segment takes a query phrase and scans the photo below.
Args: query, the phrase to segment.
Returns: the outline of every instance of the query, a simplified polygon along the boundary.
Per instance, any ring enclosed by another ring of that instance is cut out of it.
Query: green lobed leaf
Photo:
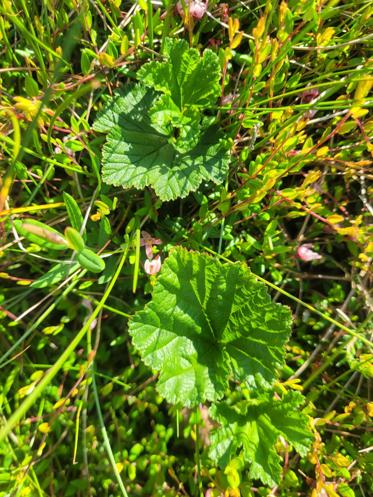
[[[155,93],[146,90],[139,85],[134,85],[130,84],[123,90],[115,93],[112,98],[107,99],[106,104],[102,110],[98,114],[93,126],[93,130],[100,132],[108,132],[114,128],[125,123],[125,116],[128,116],[132,121],[143,120],[150,124],[150,120],[143,114],[143,110],[150,107],[155,97]]]
[[[103,151],[103,164],[102,173],[103,179],[106,183],[127,188],[132,187],[142,189],[151,185],[161,200],[170,200],[186,196],[190,192],[196,190],[204,180],[211,180],[218,184],[224,181],[228,170],[229,157],[227,143],[221,139],[216,127],[209,127],[201,136],[196,146],[191,150],[185,153],[178,151],[172,143],[173,137],[163,134],[153,127],[150,118],[150,110],[155,98],[154,92],[138,85],[134,87],[129,87],[125,93],[117,94],[104,110],[100,113],[94,124],[94,130],[109,132]]]
[[[239,264],[222,264],[210,256],[176,248],[165,262],[156,282],[151,301],[130,320],[129,329],[134,345],[147,365],[160,372],[158,387],[160,393],[170,402],[191,406],[207,400],[215,401],[222,397],[227,386],[229,378],[255,385],[270,385],[275,378],[277,368],[283,363],[284,347],[290,333],[291,317],[288,308],[271,301],[264,284],[257,282],[246,266]]]
[[[195,48],[189,48],[188,43],[184,40],[166,39],[164,51],[165,62],[153,61],[146,64],[138,71],[137,76],[144,84],[162,94],[157,98],[149,111],[154,127],[162,133],[168,134],[172,132],[174,128],[178,128],[173,140],[173,146],[180,152],[186,152],[196,146],[203,131],[207,128],[202,111],[214,105],[221,92],[221,70],[218,56],[210,50],[206,49],[201,57]]]
[[[200,112],[194,108],[190,108],[186,110],[180,110],[174,103],[169,95],[162,95],[158,98],[156,98],[150,110],[151,121],[154,128],[158,131],[169,136],[169,141],[175,148],[178,152],[186,152],[194,148],[198,143],[204,130],[208,128],[204,123]]]
[[[199,53],[195,48],[189,48],[188,43],[184,40],[178,40],[167,38],[165,42],[164,54],[166,59],[164,62],[154,61],[144,64],[137,73],[137,77],[146,85],[156,90],[171,96],[176,106],[180,109],[189,106],[204,107],[214,105],[221,92],[221,83],[220,85],[221,71],[218,57],[212,50],[206,49],[201,57]]]
[[[299,392],[289,392],[280,400],[275,400],[272,394],[268,393],[264,394],[257,399],[244,400],[233,407],[223,403],[214,405],[210,409],[211,416],[221,425],[211,433],[211,444],[209,456],[223,468],[240,453],[250,465],[250,478],[259,479],[265,484],[272,485],[278,484],[281,476],[281,457],[276,453],[275,445],[280,435],[289,442],[302,456],[306,455],[313,438],[308,423],[308,417],[301,412],[300,407],[305,399]]]

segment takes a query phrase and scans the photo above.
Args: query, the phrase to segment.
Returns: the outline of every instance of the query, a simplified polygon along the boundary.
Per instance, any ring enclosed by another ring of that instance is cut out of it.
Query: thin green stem
[[[148,30],[149,48],[153,50],[154,45],[153,38],[154,35],[153,30],[153,7],[152,2],[151,0],[147,0],[147,12],[148,26]]]
[[[135,252],[135,262],[134,266],[133,283],[133,293],[136,293],[139,272],[140,258],[140,228],[137,228],[135,234],[135,241],[136,245]]]
[[[41,315],[12,346],[0,357],[0,369],[7,365],[7,364],[13,360],[5,361],[32,333],[50,314],[59,304],[62,299],[64,298],[70,293],[87,271],[84,270],[79,273],[78,271],[74,279],[66,288]]]
[[[105,309],[116,314],[121,316],[127,318],[127,319],[131,317],[131,315],[113,307],[107,304],[103,305],[103,309]],[[85,292],[77,291],[73,293],[75,293],[93,303],[97,304],[100,301],[93,297],[84,293]]]
[[[339,349],[334,352],[334,353],[327,357],[325,361],[303,382],[303,388],[306,389],[326,370],[327,370],[330,365],[334,362],[337,357],[343,353],[343,351]]]
[[[117,269],[102,298],[85,324],[78,333],[56,362],[44,376],[32,392],[22,403],[2,428],[0,431],[0,442],[7,436],[20,421],[22,418],[34,404],[38,398],[43,392],[63,366],[66,361],[74,351],[76,347],[84,337],[89,329],[92,323],[102,309],[105,302],[109,296],[119,276],[127,257],[129,245],[128,244],[124,250]]]
[[[107,452],[111,465],[112,469],[114,473],[120,489],[123,496],[128,497],[128,495],[125,488],[118,469],[116,463],[111,447],[110,442],[104,422],[98,395],[97,387],[95,377],[95,373],[93,363],[91,369],[92,389],[94,397],[101,431],[104,443],[105,448]]]
[[[195,456],[197,468],[197,475],[196,496],[198,497],[201,495],[202,487],[201,471],[200,450],[200,444],[199,425],[198,421],[200,413],[199,412],[199,406],[197,406],[196,409],[196,413],[195,434],[196,438],[195,449]]]
[[[102,433],[105,448],[108,455],[111,466],[123,496],[128,497],[126,490],[117,467],[116,463],[107,432],[104,421],[101,408],[95,376],[96,375],[94,357],[88,371],[89,376],[91,380],[92,389],[99,421],[100,428]],[[100,312],[97,321],[95,346],[94,349],[97,354],[101,331],[101,326],[102,312]],[[92,344],[91,329],[89,329],[87,336],[87,354],[90,358],[92,351]]]
[[[180,424],[179,413],[179,409],[177,405],[176,410],[176,435],[178,439],[180,435]]]

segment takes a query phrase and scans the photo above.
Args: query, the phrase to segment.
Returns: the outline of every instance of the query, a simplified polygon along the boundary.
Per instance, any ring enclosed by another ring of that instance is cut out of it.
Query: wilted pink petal
[[[183,16],[183,9],[181,1],[179,1],[176,5],[176,9],[178,14],[181,16]]]
[[[312,119],[310,118],[314,117],[317,111],[315,110],[311,110],[311,109],[309,110],[304,113],[304,117],[307,118]]]
[[[228,22],[229,14],[229,7],[228,3],[221,3],[217,6],[219,7],[221,20],[225,22]]]
[[[322,258],[322,256],[312,250],[312,245],[310,244],[302,244],[304,245],[300,245],[297,249],[297,256],[302,260],[307,262],[309,261],[318,260]]]
[[[158,245],[162,243],[162,242],[160,239],[154,238],[147,232],[145,231],[141,231],[141,235],[142,237],[140,240],[140,244],[141,246],[152,245]]]
[[[154,254],[153,253],[153,248],[151,244],[150,245],[146,244],[148,245],[145,245],[145,250],[147,258],[151,260],[152,259]]]
[[[151,275],[155,274],[159,272],[161,268],[161,259],[159,255],[156,255],[153,260],[146,259],[145,263],[144,264],[144,269],[147,274]]]
[[[146,255],[148,259],[152,259],[154,254],[153,253],[153,245],[158,245],[162,243],[163,242],[159,239],[154,238],[147,232],[142,230],[141,234],[142,238],[140,240],[140,246],[145,246]]]
[[[236,97],[236,95],[232,93],[231,93],[227,95],[222,96],[221,102],[224,106],[225,105],[232,103]]]
[[[207,10],[208,4],[208,0],[206,0],[206,2],[199,0],[185,0],[185,5],[189,6],[189,12],[191,16],[195,19],[200,19],[203,17]],[[182,3],[183,2],[179,1],[176,6],[177,11],[180,16],[183,16],[184,14]]]
[[[304,103],[310,103],[319,96],[320,92],[315,88],[311,88],[306,90],[301,94],[301,102]]]

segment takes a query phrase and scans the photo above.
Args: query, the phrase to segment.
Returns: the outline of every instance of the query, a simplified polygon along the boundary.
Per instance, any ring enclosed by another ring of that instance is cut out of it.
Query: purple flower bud
[[[304,103],[310,103],[319,96],[320,93],[318,89],[314,88],[312,88],[305,90],[301,95],[301,102]]]
[[[321,255],[317,253],[312,250],[312,244],[303,244],[298,247],[296,253],[298,257],[302,260],[307,262],[321,259],[322,257]]]
[[[191,16],[195,19],[200,19],[203,17],[207,10],[208,4],[208,0],[206,0],[206,2],[199,0],[185,0],[185,5],[189,6],[189,12]],[[179,1],[176,6],[177,11],[180,16],[184,16],[183,6],[181,1]]]

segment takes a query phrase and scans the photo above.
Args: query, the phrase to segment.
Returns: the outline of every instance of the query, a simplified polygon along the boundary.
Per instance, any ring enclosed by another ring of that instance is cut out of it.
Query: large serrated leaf
[[[221,86],[220,82],[221,74],[219,59],[217,55],[209,49],[205,50],[201,57],[199,53],[195,48],[189,48],[188,43],[184,40],[176,40],[167,38],[165,44],[165,48],[164,53],[166,58],[165,62],[153,61],[143,65],[137,74],[138,78],[146,85],[156,90],[171,96],[175,104],[181,109],[188,106],[203,107],[210,106],[214,104],[221,93]]]
[[[250,463],[250,478],[259,479],[264,483],[270,485],[278,484],[281,476],[281,460],[275,449],[275,445],[280,435],[289,442],[302,456],[306,455],[313,438],[308,423],[308,418],[299,409],[304,400],[303,396],[298,392],[290,392],[281,400],[275,400],[271,394],[265,394],[256,399],[241,402],[233,407],[223,403],[211,406],[210,410],[212,417],[221,425],[213,431],[210,437],[211,445],[209,454],[212,459],[223,468],[237,455],[242,455],[245,460]]]
[[[150,120],[147,115],[144,115],[144,109],[148,109],[152,104],[155,98],[155,93],[139,85],[128,84],[124,90],[116,92],[112,98],[107,99],[106,104],[103,109],[99,112],[97,117],[93,125],[93,130],[101,132],[108,132],[115,127],[125,124],[127,117],[135,126],[136,121],[141,121],[150,125]]]
[[[220,140],[218,131],[213,127],[208,128],[202,135],[197,145],[190,151],[186,153],[181,153],[173,146],[169,136],[162,134],[153,127],[150,120],[149,113],[155,97],[152,91],[138,85],[131,88],[124,93],[117,94],[99,116],[94,125],[95,130],[109,132],[103,152],[103,167],[102,171],[103,179],[106,183],[127,188],[132,187],[140,189],[150,185],[162,200],[170,200],[185,196],[192,191],[196,190],[204,180],[211,180],[218,184],[222,182],[227,174],[229,157],[226,143]]]
[[[165,262],[154,289],[151,302],[131,319],[129,329],[134,345],[140,353],[145,363],[160,373],[158,388],[160,392],[168,401],[190,406],[209,400],[214,401],[222,397],[227,386],[229,377],[253,384],[270,385],[275,378],[276,370],[283,362],[284,345],[289,336],[291,319],[289,310],[282,305],[272,303],[264,285],[256,281],[248,269],[241,264],[222,264],[212,257],[178,248],[174,250]]]

